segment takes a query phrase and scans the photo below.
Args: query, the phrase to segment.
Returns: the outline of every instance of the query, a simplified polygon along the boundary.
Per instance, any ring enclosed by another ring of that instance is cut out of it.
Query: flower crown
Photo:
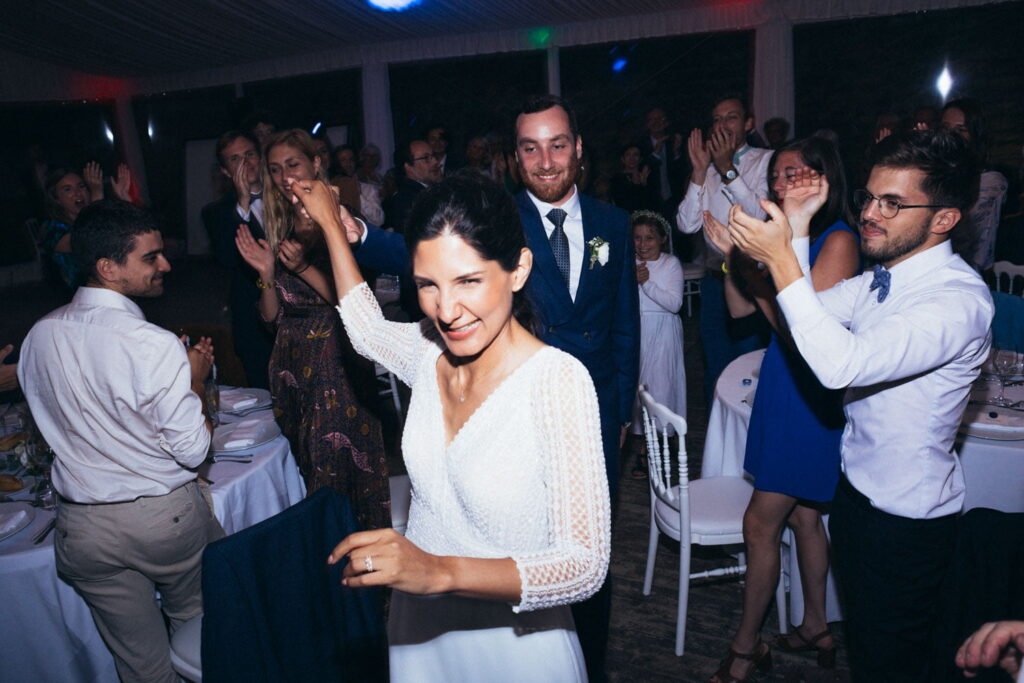
[[[648,210],[637,210],[632,213],[630,217],[630,222],[631,228],[635,226],[641,220],[653,222],[661,227],[663,233],[666,237],[671,234],[671,229],[665,218],[659,213]]]

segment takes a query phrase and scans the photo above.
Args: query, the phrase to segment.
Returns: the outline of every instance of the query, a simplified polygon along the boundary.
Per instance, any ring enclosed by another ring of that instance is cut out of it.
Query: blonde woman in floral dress
[[[269,364],[270,387],[277,421],[289,441],[309,493],[326,486],[348,496],[364,529],[391,527],[388,475],[379,420],[365,407],[374,400],[373,367],[354,352],[333,307],[336,296],[326,248],[319,227],[293,210],[288,181],[323,179],[323,170],[309,134],[297,129],[275,134],[268,143],[262,167],[264,192],[264,227],[268,240],[254,240],[247,227],[240,227],[236,241],[243,258],[259,273],[262,295],[259,305],[262,318],[276,325],[276,338]]]

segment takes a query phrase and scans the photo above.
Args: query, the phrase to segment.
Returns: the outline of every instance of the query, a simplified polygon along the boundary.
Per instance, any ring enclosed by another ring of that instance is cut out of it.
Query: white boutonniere
[[[602,237],[595,237],[588,242],[589,252],[589,269],[593,269],[596,262],[603,266],[607,264],[609,257],[609,252],[610,246]]]

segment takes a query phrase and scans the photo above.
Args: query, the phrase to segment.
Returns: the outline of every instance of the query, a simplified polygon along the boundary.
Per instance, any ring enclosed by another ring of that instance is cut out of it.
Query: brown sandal
[[[740,653],[730,647],[729,653],[721,662],[719,668],[709,680],[709,683],[743,683],[749,679],[749,674],[755,669],[762,673],[768,673],[772,667],[771,648],[759,638],[752,652],[748,653]],[[731,667],[736,660],[746,660],[751,662],[751,666],[747,676],[743,678],[735,678],[730,673]]]
[[[775,641],[775,646],[782,651],[792,653],[798,653],[815,651],[817,656],[817,663],[819,667],[829,669],[835,668],[836,662],[836,648],[834,643],[826,647],[819,646],[817,643],[823,639],[832,635],[829,629],[817,634],[810,639],[804,638],[798,626],[789,634],[780,634]],[[800,642],[794,645],[790,638],[793,634]]]

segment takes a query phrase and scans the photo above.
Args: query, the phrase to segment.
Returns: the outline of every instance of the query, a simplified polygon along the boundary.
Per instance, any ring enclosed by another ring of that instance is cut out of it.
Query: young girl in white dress
[[[343,579],[349,587],[390,585],[393,589],[388,628],[392,681],[583,681],[587,677],[569,605],[593,595],[604,581],[610,550],[610,511],[596,393],[585,367],[570,355],[541,343],[531,332],[533,319],[522,291],[532,264],[514,199],[487,178],[456,176],[424,191],[411,211],[407,236],[420,305],[428,318],[419,324],[386,322],[359,271],[347,241],[361,230],[321,182],[297,181],[296,197],[324,231],[331,254],[342,319],[356,350],[388,367],[413,389],[403,439],[403,452],[413,489],[406,537],[388,529],[356,533],[341,541],[327,561],[348,561]]]
[[[641,337],[639,382],[647,387],[652,396],[674,413],[686,418],[686,381],[683,350],[683,329],[679,314],[683,301],[684,280],[682,267],[677,257],[665,251],[668,238],[668,225],[663,217],[651,211],[635,211],[631,217],[639,289]],[[634,404],[633,434],[642,434],[642,423],[638,399]],[[643,478],[647,475],[646,466],[642,457],[633,470],[633,477]]]

